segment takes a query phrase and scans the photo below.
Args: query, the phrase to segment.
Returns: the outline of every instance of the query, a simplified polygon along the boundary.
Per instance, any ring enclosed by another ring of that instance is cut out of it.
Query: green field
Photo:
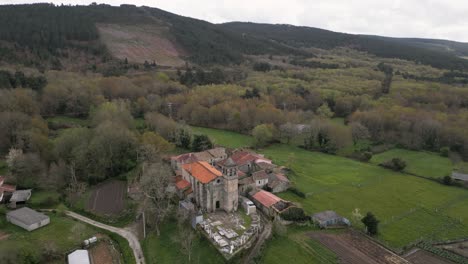
[[[370,162],[377,165],[385,161],[389,160],[393,158],[400,158],[404,160],[407,165],[404,171],[410,173],[421,176],[433,178],[441,178],[447,175],[450,175],[453,169],[453,165],[450,159],[446,157],[443,157],[436,153],[424,152],[413,151],[402,149],[392,149],[382,153],[374,155]]]
[[[198,127],[192,127],[193,133],[196,134],[205,134],[209,136],[212,141],[216,144],[231,148],[249,147],[253,145],[254,139],[250,136],[237,133],[229,131],[215,129]]]
[[[179,243],[174,239],[177,234],[177,222],[175,219],[171,219],[161,226],[161,235],[158,237],[155,232],[151,232],[144,241],[142,245],[147,264],[160,263],[169,263],[174,264],[181,263],[188,263],[188,256],[182,253],[179,249]],[[215,264],[220,263],[224,263],[224,259],[211,244],[209,241],[201,237],[195,240],[192,252],[191,263]]]
[[[31,232],[26,231],[21,228],[6,222],[2,222],[0,230],[11,235],[7,240],[0,241],[0,258],[6,254],[11,254],[20,252],[29,254],[34,258],[36,258],[42,254],[47,248],[53,248],[56,254],[64,254],[74,249],[79,248],[83,240],[97,233],[97,230],[92,227],[68,218],[60,216],[58,214],[50,214],[50,224]],[[61,258],[54,263],[63,263],[63,258]],[[22,260],[17,260],[17,263],[22,263]],[[2,220],[4,219],[4,215],[2,215]]]
[[[278,164],[289,166],[293,171],[289,176],[295,185],[308,196],[304,200],[291,193],[284,193],[280,195],[284,198],[302,204],[307,213],[313,213],[325,210],[334,210],[351,220],[356,227],[362,228],[359,218],[354,216],[352,212],[357,208],[362,216],[369,211],[373,212],[381,222],[378,238],[384,243],[396,250],[420,239],[431,240],[443,240],[468,237],[468,191],[460,188],[445,186],[432,181],[388,170],[371,163],[364,163],[342,157],[307,151],[300,148],[283,144],[277,144],[264,149],[261,152]],[[414,166],[416,170],[423,171],[424,167],[424,160],[418,160],[420,165]],[[224,131],[216,130],[204,130],[208,134],[212,132],[218,137]],[[423,157],[429,156],[434,159],[428,161],[443,160],[431,154],[422,153]]]
[[[264,150],[265,154],[279,164],[290,164],[294,174],[292,178],[297,187],[307,195],[307,199],[302,199],[291,193],[281,194],[283,198],[301,203],[308,213],[312,213],[325,210],[334,210],[350,219],[356,227],[361,225],[357,218],[353,217],[352,212],[357,208],[362,215],[369,211],[373,212],[381,222],[379,239],[393,248],[400,248],[419,239],[444,240],[464,237],[468,235],[468,192],[462,189],[446,186],[427,180],[387,170],[372,164],[367,164],[336,156],[322,154],[284,145],[276,145]]]
[[[292,263],[298,264],[305,263],[316,264],[323,263],[339,263],[336,255],[318,242],[307,237],[305,233],[310,228],[305,227],[301,228],[289,228],[288,232],[283,236],[276,235],[271,240],[267,242],[267,246],[262,253],[261,263],[275,264]]]

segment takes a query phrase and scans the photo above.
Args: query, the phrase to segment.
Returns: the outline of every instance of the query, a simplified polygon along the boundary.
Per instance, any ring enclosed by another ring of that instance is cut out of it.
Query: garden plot
[[[93,190],[87,202],[86,206],[86,210],[100,215],[118,216],[125,208],[126,187],[126,183],[121,181],[110,181],[99,185]]]

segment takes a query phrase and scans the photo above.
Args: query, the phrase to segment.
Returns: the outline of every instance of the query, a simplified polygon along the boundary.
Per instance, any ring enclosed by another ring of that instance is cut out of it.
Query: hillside
[[[85,67],[92,68],[113,58],[141,64],[146,61],[168,66],[182,66],[185,60],[201,65],[214,65],[241,64],[245,59],[245,55],[283,55],[307,57],[315,56],[307,48],[333,49],[339,47],[351,48],[385,58],[397,58],[429,65],[438,68],[463,70],[468,69],[468,60],[459,57],[468,55],[468,44],[443,40],[419,39],[401,39],[340,33],[316,28],[285,25],[263,24],[236,22],[221,24],[213,24],[205,21],[177,15],[155,8],[124,5],[118,7],[106,5],[74,6],[56,6],[49,4],[36,4],[32,5],[8,5],[0,6],[0,52],[3,61],[10,63],[15,62],[37,67],[60,68],[69,61],[78,61]]]

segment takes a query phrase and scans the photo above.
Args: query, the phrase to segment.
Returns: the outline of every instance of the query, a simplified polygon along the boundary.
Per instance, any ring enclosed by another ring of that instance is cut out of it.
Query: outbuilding
[[[68,255],[67,260],[68,260],[68,264],[91,264],[89,254],[87,250],[75,250],[75,251]]]
[[[46,225],[50,223],[50,218],[46,215],[38,212],[27,207],[22,208],[8,212],[6,216],[8,222],[12,223],[25,229],[31,231]]]
[[[336,212],[330,210],[328,211],[320,212],[315,214],[312,216],[312,220],[321,228],[337,227],[350,226],[351,224],[349,220],[337,214]]]

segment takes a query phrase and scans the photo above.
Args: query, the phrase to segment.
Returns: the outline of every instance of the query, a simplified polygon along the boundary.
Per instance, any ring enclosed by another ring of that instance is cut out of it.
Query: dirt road
[[[124,238],[128,241],[130,246],[133,251],[137,264],[145,264],[144,256],[142,250],[140,243],[136,236],[130,231],[124,228],[119,228],[107,225],[88,218],[79,214],[69,211],[65,212],[69,216],[78,220],[108,231],[118,234]]]

